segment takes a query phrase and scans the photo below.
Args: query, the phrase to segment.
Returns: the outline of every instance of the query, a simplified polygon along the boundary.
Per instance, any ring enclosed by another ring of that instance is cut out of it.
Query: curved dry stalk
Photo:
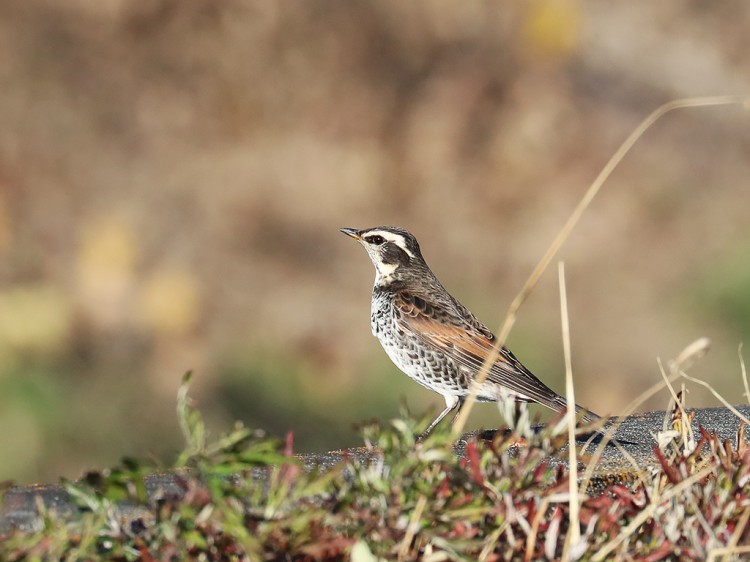
[[[497,340],[492,352],[488,354],[472,386],[471,391],[453,425],[453,432],[455,436],[462,433],[469,415],[476,401],[478,391],[487,376],[490,367],[494,363],[516,320],[517,312],[538,283],[541,276],[577,224],[583,214],[613,171],[644,133],[659,119],[668,112],[678,109],[736,104],[744,104],[750,106],[750,96],[715,96],[711,97],[685,98],[671,101],[661,106],[654,111],[636,127],[613,155],[590,186],[528,278],[521,290],[512,301],[505,319],[498,332]]]

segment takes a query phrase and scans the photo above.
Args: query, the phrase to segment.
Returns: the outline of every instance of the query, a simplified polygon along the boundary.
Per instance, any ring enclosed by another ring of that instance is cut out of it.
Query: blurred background
[[[173,408],[182,373],[194,370],[193,393],[214,434],[229,429],[236,418],[281,437],[291,429],[300,452],[357,445],[356,423],[394,417],[405,403],[415,414],[442,407],[442,400],[397,371],[370,333],[369,312],[373,268],[361,247],[338,232],[339,227],[402,225],[418,236],[426,259],[445,286],[491,327],[498,328],[512,299],[594,177],[631,130],[657,106],[676,97],[750,93],[750,5],[742,3],[607,3],[549,0],[525,2],[247,2],[240,0],[71,0],[0,2],[0,478],[26,482],[79,476],[84,469],[114,464],[123,455],[169,457],[183,444]],[[735,106],[672,112],[647,133],[605,186],[562,251],[566,264],[577,399],[600,414],[615,414],[660,377],[656,357],[667,360],[700,335],[713,338],[712,352],[692,369],[735,403],[744,402],[737,348],[750,334],[750,203],[750,114]],[[523,308],[509,343],[521,360],[559,392],[564,386],[557,273],[553,266]],[[496,408],[480,404],[471,418],[472,428],[497,424]],[[691,387],[689,406],[717,405],[708,393]],[[669,397],[663,392],[640,410],[665,408]]]

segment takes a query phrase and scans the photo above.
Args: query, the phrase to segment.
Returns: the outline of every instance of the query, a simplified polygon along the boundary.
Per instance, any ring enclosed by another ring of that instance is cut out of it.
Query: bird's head
[[[352,228],[341,228],[341,232],[357,240],[366,250],[376,269],[376,285],[406,278],[412,273],[424,275],[429,270],[422,256],[419,245],[415,237],[404,229],[398,227],[380,226],[360,230]]]

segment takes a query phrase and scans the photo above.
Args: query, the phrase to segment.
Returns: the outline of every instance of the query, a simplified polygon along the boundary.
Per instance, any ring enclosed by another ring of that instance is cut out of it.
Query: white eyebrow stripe
[[[399,234],[388,231],[380,230],[375,230],[368,232],[366,236],[373,235],[378,235],[389,241],[394,243],[407,253],[411,258],[415,257],[413,253],[407,248],[406,244],[406,240],[404,236]]]

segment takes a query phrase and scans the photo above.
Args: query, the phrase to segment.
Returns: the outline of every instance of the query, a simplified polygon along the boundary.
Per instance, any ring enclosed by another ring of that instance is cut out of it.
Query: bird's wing
[[[480,371],[485,359],[492,349],[495,337],[490,330],[454,299],[449,303],[436,303],[426,296],[417,296],[410,293],[400,292],[395,297],[394,306],[398,323],[422,340],[450,357],[475,375]],[[534,375],[506,348],[502,347],[495,361],[490,369],[486,380],[528,399],[542,404],[559,412],[566,407],[565,400],[549,388]]]

